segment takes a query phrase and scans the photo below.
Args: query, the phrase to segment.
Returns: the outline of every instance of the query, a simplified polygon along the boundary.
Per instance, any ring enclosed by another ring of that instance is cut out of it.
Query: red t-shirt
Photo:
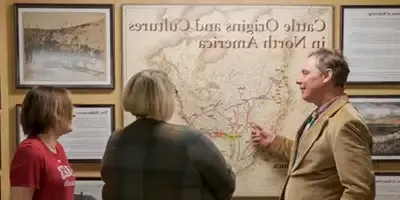
[[[10,175],[10,179],[11,187],[29,187],[36,188],[32,200],[73,200],[74,198],[75,177],[62,146],[59,142],[56,146],[57,153],[53,153],[38,137],[29,137],[19,144],[11,164]]]

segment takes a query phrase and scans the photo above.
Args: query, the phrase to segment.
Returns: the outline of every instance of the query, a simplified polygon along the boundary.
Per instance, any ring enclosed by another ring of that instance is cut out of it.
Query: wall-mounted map
[[[314,107],[301,100],[295,81],[302,65],[306,63],[309,52],[320,47],[332,48],[333,34],[333,8],[329,6],[227,5],[123,5],[123,81],[124,86],[131,76],[144,69],[153,68],[164,70],[171,76],[178,89],[176,112],[171,122],[188,125],[202,130],[212,138],[237,173],[237,188],[235,196],[279,196],[283,185],[287,166],[283,163],[269,158],[265,160],[257,156],[249,141],[251,124],[256,123],[292,138],[300,125]],[[128,113],[124,113],[124,125],[131,123],[135,118]]]

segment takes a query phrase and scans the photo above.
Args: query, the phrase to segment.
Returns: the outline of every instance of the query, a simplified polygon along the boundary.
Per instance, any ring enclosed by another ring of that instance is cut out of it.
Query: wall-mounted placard
[[[391,160],[400,160],[400,96],[378,96],[370,95],[368,96],[350,96],[350,100],[353,104],[358,110],[361,115],[364,119],[373,137],[373,147],[372,158],[374,161]]]
[[[377,172],[379,173],[375,173],[376,177],[376,193],[375,200],[395,200],[400,199],[400,189],[399,191],[400,183],[400,173],[383,173]]]
[[[114,105],[94,105],[74,105],[74,112],[75,116],[72,123],[72,132],[66,134],[60,137],[59,141],[63,146],[68,158],[71,162],[99,162],[102,158],[109,137],[115,129],[114,114]],[[17,113],[16,111],[17,119],[17,145],[26,138],[22,129],[19,118],[21,111],[21,105],[16,105]]]
[[[348,78],[348,84],[389,84],[400,83],[400,68],[397,66],[400,61],[400,31],[399,27],[400,15],[400,5],[343,5],[341,8],[341,47],[343,54],[348,60],[351,72]]]

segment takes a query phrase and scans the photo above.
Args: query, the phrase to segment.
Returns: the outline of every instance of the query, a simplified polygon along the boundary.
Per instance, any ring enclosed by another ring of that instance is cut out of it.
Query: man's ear
[[[333,78],[333,71],[331,69],[327,69],[324,74],[325,76],[325,77],[323,81],[325,83],[326,83],[332,80]]]

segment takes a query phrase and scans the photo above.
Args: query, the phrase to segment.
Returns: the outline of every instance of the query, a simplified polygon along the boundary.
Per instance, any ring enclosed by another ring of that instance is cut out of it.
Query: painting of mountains
[[[56,11],[39,9],[34,9],[24,10],[24,8],[19,8],[18,15],[20,17],[18,27],[19,34],[18,43],[18,76],[17,85],[35,85],[39,84],[60,85],[109,85],[111,81],[111,61],[112,51],[110,13],[108,9],[97,9],[99,12],[88,9],[84,12],[78,9],[67,8]]]
[[[356,98],[352,100],[353,104],[357,108],[367,124],[370,131],[373,136],[373,159],[378,160],[400,160],[400,98],[382,98]]]

